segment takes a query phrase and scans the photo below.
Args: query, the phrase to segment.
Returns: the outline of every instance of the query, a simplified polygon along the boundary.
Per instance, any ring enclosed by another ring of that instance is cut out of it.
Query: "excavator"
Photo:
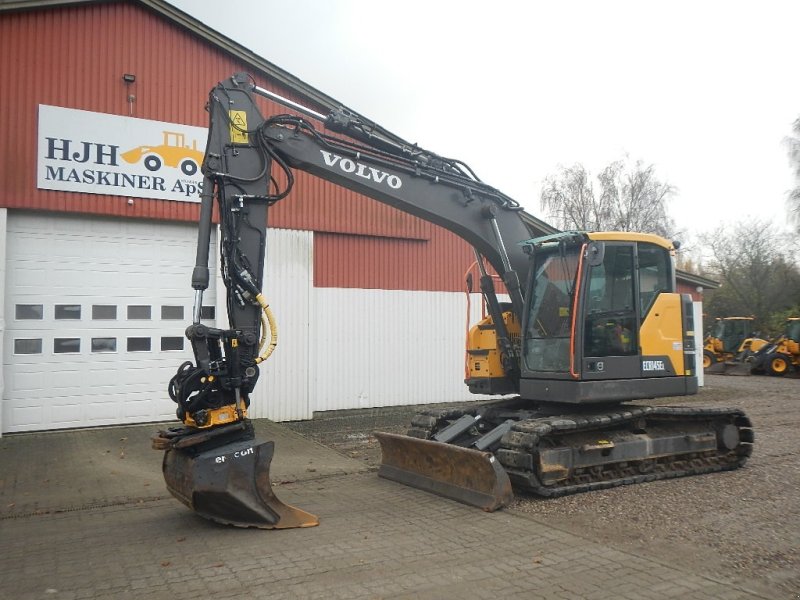
[[[698,386],[691,297],[676,292],[674,258],[677,244],[652,234],[568,231],[534,238],[516,201],[480,180],[466,164],[419,148],[345,107],[323,114],[258,86],[249,74],[236,74],[212,88],[208,102],[210,124],[204,162],[196,263],[193,271],[194,315],[186,331],[196,361],[182,364],[168,386],[181,425],[159,431],[153,438],[154,448],[164,451],[163,472],[168,491],[199,515],[221,523],[267,529],[315,526],[319,518],[278,500],[268,477],[275,444],[257,439],[247,413],[259,369],[277,345],[276,321],[262,292],[268,208],[291,194],[295,171],[304,171],[452,231],[472,246],[480,272],[479,283],[488,313],[470,332],[465,383],[471,393],[494,395],[498,399],[424,411],[413,418],[407,435],[376,432],[383,454],[377,475],[490,511],[509,505],[515,489],[546,497],[741,467],[753,451],[754,434],[750,419],[739,409],[661,406],[630,401],[696,394]],[[202,295],[209,283],[209,245],[215,201],[219,213],[221,275],[226,288],[229,329],[211,328],[201,322]],[[255,97],[268,98],[291,112],[264,118]]]

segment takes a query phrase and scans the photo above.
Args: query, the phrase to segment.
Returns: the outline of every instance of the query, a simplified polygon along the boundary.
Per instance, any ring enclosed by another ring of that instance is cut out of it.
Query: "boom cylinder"
[[[209,284],[209,253],[212,223],[213,201],[213,193],[214,185],[212,180],[206,175],[203,182],[203,191],[201,197],[201,204],[199,221],[198,226],[198,240],[196,252],[196,261],[192,276],[192,285],[193,289],[201,291],[207,289]]]

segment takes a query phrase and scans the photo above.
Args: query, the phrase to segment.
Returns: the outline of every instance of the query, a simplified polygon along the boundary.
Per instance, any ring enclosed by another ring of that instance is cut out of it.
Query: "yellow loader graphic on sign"
[[[127,162],[131,164],[142,161],[146,169],[152,172],[158,171],[164,165],[175,168],[179,167],[186,176],[192,176],[196,174],[203,159],[204,152],[197,149],[197,142],[193,140],[191,148],[185,144],[185,134],[177,132],[163,131],[163,144],[156,146],[139,146],[120,155]]]

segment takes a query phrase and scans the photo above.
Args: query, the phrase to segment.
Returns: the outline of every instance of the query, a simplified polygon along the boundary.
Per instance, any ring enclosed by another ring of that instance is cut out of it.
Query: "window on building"
[[[161,350],[164,351],[179,350],[183,350],[184,346],[184,337],[174,336],[176,337],[161,337]]]
[[[152,307],[149,305],[131,305],[127,307],[127,318],[130,320],[147,320],[151,319]]]
[[[117,305],[92,305],[92,319],[99,320],[113,320],[117,318]]]
[[[43,320],[43,304],[15,304],[15,318],[18,320]]]
[[[14,354],[28,355],[33,354],[42,354],[42,339],[26,339],[22,338],[14,340]]]
[[[79,320],[81,317],[81,304],[71,304],[67,305],[63,304],[57,304],[54,308],[54,318],[57,320]]]
[[[147,337],[128,337],[127,340],[127,352],[146,352],[151,350],[151,338]]]
[[[80,352],[80,338],[54,338],[54,353],[76,353]]]
[[[161,307],[161,319],[166,320],[180,320],[184,319],[184,306],[179,306],[165,305]]]
[[[116,352],[117,348],[117,340],[113,337],[99,337],[97,338],[92,338],[91,343],[91,352]]]

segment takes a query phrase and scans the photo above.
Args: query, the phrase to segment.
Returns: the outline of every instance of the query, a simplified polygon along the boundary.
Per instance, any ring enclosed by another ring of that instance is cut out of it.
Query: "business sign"
[[[207,129],[199,127],[44,105],[39,105],[37,177],[37,187],[43,189],[171,200],[198,202],[202,185],[201,166],[207,137]]]

